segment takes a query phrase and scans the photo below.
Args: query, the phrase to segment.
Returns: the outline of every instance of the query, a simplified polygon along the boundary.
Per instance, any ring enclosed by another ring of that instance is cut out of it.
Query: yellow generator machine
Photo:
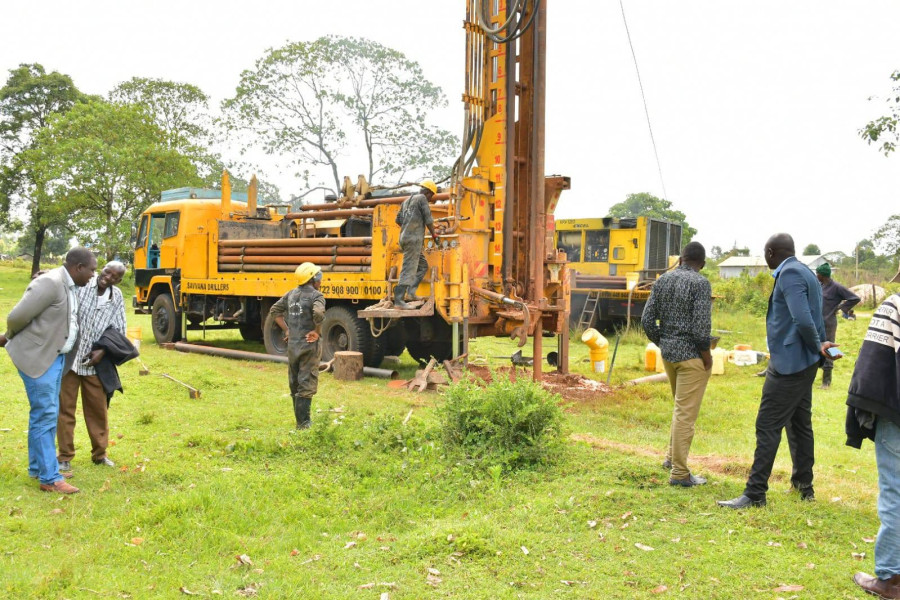
[[[590,327],[605,329],[617,322],[640,317],[652,284],[659,275],[670,267],[670,257],[680,255],[682,228],[680,224],[647,217],[625,218],[606,218],[562,219],[555,222],[555,240],[557,249],[566,254],[571,272],[572,286],[570,323],[573,328],[586,329]]]
[[[294,270],[303,261],[322,265],[327,309],[322,331],[325,361],[337,350],[361,350],[366,366],[378,366],[385,353],[398,354],[405,346],[416,360],[445,359],[465,354],[470,336],[509,335],[524,345],[529,337],[534,341],[534,357],[542,357],[541,342],[544,333],[559,334],[559,369],[567,370],[568,297],[566,261],[553,244],[551,218],[562,190],[570,186],[566,176],[544,176],[544,104],[547,1],[517,3],[509,16],[506,3],[466,0],[466,87],[463,95],[466,128],[461,152],[446,190],[432,197],[431,211],[439,227],[439,242],[425,245],[428,273],[416,293],[428,299],[411,310],[399,310],[389,303],[402,260],[395,217],[407,194],[375,198],[362,177],[355,186],[348,181],[338,201],[303,206],[285,215],[258,204],[253,183],[245,202],[232,195],[226,175],[221,191],[182,189],[167,193],[142,215],[135,251],[136,309],[152,313],[153,333],[159,343],[177,340],[189,329],[238,326],[246,339],[263,339],[269,353],[286,351],[277,326],[265,319],[272,304],[295,285]],[[540,360],[535,360],[535,379],[540,377]]]

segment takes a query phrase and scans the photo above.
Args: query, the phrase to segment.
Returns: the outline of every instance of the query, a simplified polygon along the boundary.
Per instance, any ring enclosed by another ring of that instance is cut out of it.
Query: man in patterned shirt
[[[84,287],[78,290],[78,320],[80,335],[79,341],[74,350],[75,360],[72,368],[63,376],[60,390],[57,432],[59,468],[61,472],[72,472],[71,462],[75,454],[74,438],[75,418],[78,394],[80,388],[84,418],[92,448],[92,460],[95,465],[115,466],[106,453],[109,435],[107,395],[94,368],[103,358],[105,350],[91,350],[110,325],[124,335],[126,331],[125,310],[122,292],[115,286],[121,282],[126,270],[121,262],[111,261]]]
[[[670,441],[663,467],[671,469],[670,484],[687,487],[705,484],[707,479],[692,474],[687,466],[687,460],[694,433],[694,427],[711,371],[712,361],[710,350],[711,310],[711,287],[709,281],[698,272],[705,266],[705,249],[699,242],[692,242],[684,246],[677,269],[663,274],[655,284],[642,314],[642,325],[649,339],[659,346],[674,398],[674,409],[670,433]]]

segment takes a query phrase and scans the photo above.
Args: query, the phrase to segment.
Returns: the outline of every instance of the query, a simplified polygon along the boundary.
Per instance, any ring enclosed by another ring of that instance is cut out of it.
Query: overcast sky
[[[869,119],[885,113],[891,72],[900,68],[900,1],[720,1],[623,0],[643,83],[668,199],[685,214],[705,246],[748,246],[757,254],[771,232],[792,232],[799,247],[815,242],[824,250],[852,253],[855,242],[870,235],[891,214],[900,213],[900,154],[886,158],[860,139],[857,132]],[[115,84],[139,75],[198,84],[217,103],[233,94],[241,72],[270,48],[327,34],[363,36],[398,49],[422,65],[428,78],[442,87],[451,102],[438,116],[442,126],[460,134],[465,0],[216,1],[152,0],[69,2],[8,2],[1,8],[0,73],[31,61],[70,75],[82,91],[105,95]],[[549,8],[546,171],[572,177],[572,190],[564,193],[556,214],[560,218],[605,216],[608,207],[639,191],[664,196],[618,0],[544,0]],[[298,191],[285,175],[272,174],[286,197]],[[366,169],[353,167],[351,176]]]

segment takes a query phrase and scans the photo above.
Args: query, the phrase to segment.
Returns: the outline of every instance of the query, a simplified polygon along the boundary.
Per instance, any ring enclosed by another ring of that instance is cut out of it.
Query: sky
[[[900,154],[886,157],[860,139],[857,131],[869,120],[886,113],[891,73],[900,68],[900,45],[896,35],[900,4],[894,0],[832,1],[622,0],[643,86],[659,159],[657,166],[619,0],[545,0],[548,9],[546,149],[546,173],[570,175],[573,187],[561,197],[557,218],[599,217],[631,193],[646,192],[668,199],[698,231],[696,239],[708,247],[748,247],[757,255],[772,232],[792,233],[799,250],[813,242],[825,252],[842,251],[851,255],[856,242],[871,235],[890,215],[900,213]],[[139,75],[193,83],[210,95],[214,106],[233,94],[240,75],[270,48],[331,34],[365,37],[396,49],[422,64],[426,77],[443,88],[450,104],[434,117],[444,128],[461,135],[465,0],[311,0],[239,2],[231,0],[95,0],[80,2],[10,2],[1,9],[0,73],[32,61],[69,75],[83,92],[104,95],[118,83]],[[286,197],[300,190],[287,173],[268,173]],[[354,166],[348,176],[366,170]]]

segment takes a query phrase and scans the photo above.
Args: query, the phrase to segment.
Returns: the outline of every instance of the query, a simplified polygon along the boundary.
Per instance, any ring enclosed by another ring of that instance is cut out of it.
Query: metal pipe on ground
[[[285,356],[260,353],[214,347],[204,346],[182,342],[175,342],[174,349],[181,352],[202,354],[220,357],[263,362],[275,362],[283,364],[287,364],[289,359]],[[384,369],[368,367],[363,367],[363,374],[367,376],[388,379],[397,379],[399,376],[398,372],[390,369]]]
[[[261,273],[265,272],[276,273],[293,274],[294,269],[301,263],[292,264],[220,264],[218,268],[218,272],[246,272]],[[329,265],[319,265],[323,272],[346,273],[371,273],[371,266],[366,266]]]
[[[325,265],[370,265],[372,260],[371,256],[313,256],[309,255],[287,256],[224,256],[220,255],[218,261],[220,265],[231,264],[289,264],[298,265],[304,262],[310,262],[314,264]]]
[[[311,247],[346,246],[372,246],[372,237],[322,237],[320,238],[282,238],[220,239],[218,243],[220,248],[263,247]]]
[[[314,255],[326,256],[330,255],[361,256],[369,256],[372,252],[372,246],[334,246],[312,247],[289,247],[274,249],[270,247],[255,247],[250,246],[239,248],[219,248],[219,256],[281,256]]]
[[[666,373],[660,373],[656,374],[642,377],[627,381],[626,383],[630,385],[635,385],[647,383],[659,383],[668,381],[668,377]]]

